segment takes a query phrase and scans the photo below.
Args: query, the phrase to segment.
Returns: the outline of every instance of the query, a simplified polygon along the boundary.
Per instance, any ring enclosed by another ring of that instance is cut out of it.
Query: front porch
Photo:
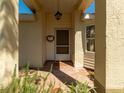
[[[35,67],[43,67],[43,64],[48,60],[71,60],[73,63],[75,68],[83,68],[84,66],[84,59],[86,52],[87,41],[85,40],[86,38],[86,28],[87,26],[91,26],[95,24],[95,19],[83,20],[82,22],[81,17],[81,10],[79,10],[79,8],[81,5],[81,0],[73,0],[73,3],[70,2],[72,1],[62,1],[60,0],[61,5],[60,3],[61,8],[60,10],[63,14],[61,19],[59,20],[56,19],[54,15],[56,12],[56,8],[57,4],[54,0],[54,2],[49,2],[49,5],[46,0],[42,1],[38,1],[36,2],[32,0],[33,1],[29,1],[27,0],[26,3],[29,7],[31,9],[36,11],[38,12],[31,14],[33,15],[28,15],[20,14],[20,22],[19,26],[20,34],[20,43],[21,45],[19,49],[20,51],[19,63],[22,68],[25,64],[30,64],[30,66]],[[65,3],[67,3],[69,8],[70,9],[65,8]],[[93,45],[92,47],[94,48],[95,41],[92,41]],[[31,17],[29,16],[34,16],[32,20],[28,19]],[[93,63],[93,67],[91,68],[94,68],[94,60]],[[88,42],[90,43],[91,41],[89,40]],[[54,40],[49,40],[49,39],[53,39]]]

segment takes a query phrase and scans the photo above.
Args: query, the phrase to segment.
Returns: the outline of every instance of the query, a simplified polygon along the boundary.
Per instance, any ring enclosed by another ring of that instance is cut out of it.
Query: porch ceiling
[[[81,0],[59,0],[60,7],[59,5],[60,9],[60,11],[63,13],[71,13],[76,5],[80,5],[79,4]],[[39,0],[39,2],[48,14],[50,12],[51,13],[55,13],[57,10],[57,0]]]

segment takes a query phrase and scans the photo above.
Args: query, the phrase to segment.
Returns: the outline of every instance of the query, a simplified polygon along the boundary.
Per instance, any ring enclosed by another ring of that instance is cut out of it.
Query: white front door
[[[70,55],[69,48],[70,50],[69,45],[69,30],[56,30],[56,43],[55,47],[56,45],[55,50],[56,50],[55,52],[56,54],[55,53],[56,59],[57,60],[70,60]]]

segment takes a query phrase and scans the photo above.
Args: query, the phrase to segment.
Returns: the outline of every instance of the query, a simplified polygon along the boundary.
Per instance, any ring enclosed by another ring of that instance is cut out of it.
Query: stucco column
[[[80,17],[81,14],[79,10],[77,8],[74,13],[74,64],[75,68],[82,68],[83,67],[84,57],[84,53],[83,46],[84,46],[83,43],[84,45],[83,40],[83,28]]]
[[[7,86],[11,80],[11,75],[12,77],[15,66],[16,66],[18,70],[18,42],[19,44],[18,39],[18,0],[0,0],[0,85]]]
[[[98,92],[99,93],[124,93],[124,51],[123,53],[124,47],[124,4],[123,6],[124,2],[123,0],[96,0],[96,53],[95,72],[95,85]]]

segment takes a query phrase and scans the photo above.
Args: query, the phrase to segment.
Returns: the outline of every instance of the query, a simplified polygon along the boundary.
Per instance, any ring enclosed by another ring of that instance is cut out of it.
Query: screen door
[[[69,30],[56,30],[56,60],[70,60],[69,46]]]

